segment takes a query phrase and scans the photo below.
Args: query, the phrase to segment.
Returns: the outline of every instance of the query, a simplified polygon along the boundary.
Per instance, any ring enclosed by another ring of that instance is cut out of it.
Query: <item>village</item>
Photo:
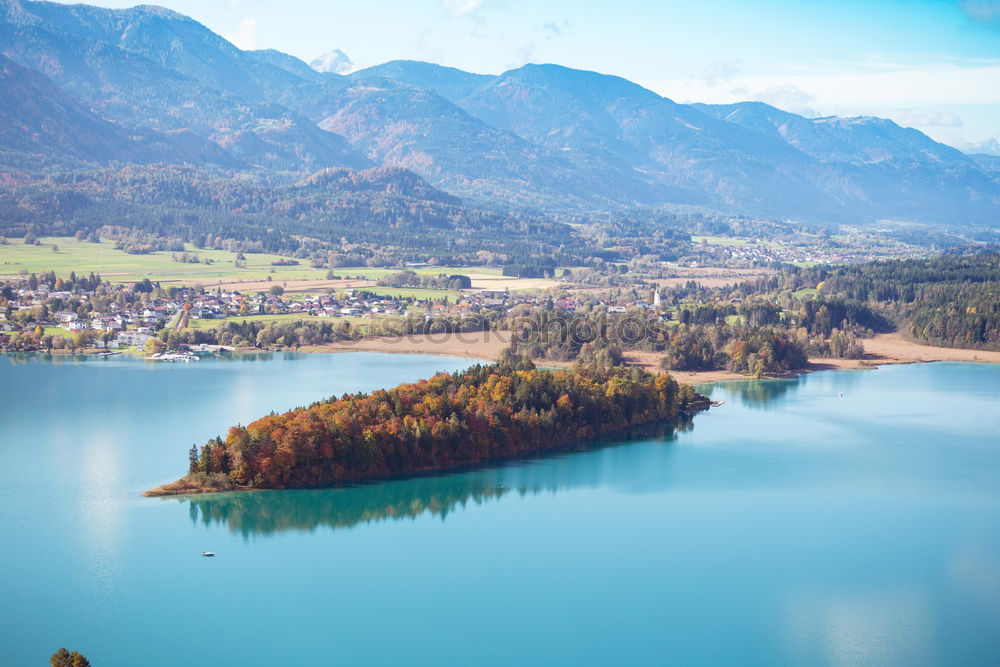
[[[165,332],[211,329],[226,322],[257,321],[277,322],[345,320],[354,324],[381,319],[430,319],[449,316],[484,315],[503,316],[521,306],[538,307],[565,312],[600,309],[610,313],[624,313],[628,308],[658,309],[658,293],[646,300],[634,298],[619,300],[570,293],[563,287],[546,290],[468,289],[458,291],[440,290],[440,296],[394,296],[363,288],[328,289],[324,292],[286,293],[279,284],[264,292],[172,286],[164,289],[148,281],[115,285],[96,279],[96,284],[87,284],[87,280],[65,281],[48,273],[39,278],[33,275],[0,282],[0,349],[15,350],[148,350],[153,339],[166,337]]]

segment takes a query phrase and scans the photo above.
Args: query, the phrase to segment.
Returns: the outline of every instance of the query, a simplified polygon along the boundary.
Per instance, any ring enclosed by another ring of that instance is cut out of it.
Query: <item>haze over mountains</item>
[[[884,218],[996,226],[1000,209],[1000,180],[995,160],[970,156],[881,118],[805,118],[758,102],[719,106],[679,104],[622,78],[553,65],[527,65],[493,77],[421,62],[396,61],[344,75],[352,65],[343,52],[333,51],[310,64],[274,50],[242,51],[190,18],[150,5],[121,10],[23,0],[0,0],[0,113],[3,163],[25,170],[27,165],[175,162],[210,168],[249,171],[288,183],[325,168],[405,167],[433,185],[478,206],[516,207],[543,212],[593,212],[621,206],[696,207],[711,211],[833,222],[864,222]]]

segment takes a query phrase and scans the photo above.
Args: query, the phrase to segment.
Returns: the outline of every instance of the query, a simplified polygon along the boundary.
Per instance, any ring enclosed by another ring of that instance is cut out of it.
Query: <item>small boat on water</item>
[[[214,557],[216,553],[208,551],[203,551],[202,554],[203,557]]]

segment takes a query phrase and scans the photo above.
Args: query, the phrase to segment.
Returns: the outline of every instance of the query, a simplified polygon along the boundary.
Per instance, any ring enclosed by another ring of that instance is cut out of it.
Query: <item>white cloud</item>
[[[484,5],[486,0],[442,0],[443,7],[456,16],[461,16],[470,14],[476,12]]]
[[[431,62],[438,63],[445,63],[445,55],[437,46],[438,42],[433,39],[431,33],[427,28],[416,33],[411,39],[411,45],[418,53],[422,54],[423,58]]]
[[[735,102],[737,94],[793,86],[814,97],[818,107],[823,111],[839,106],[892,106],[897,108],[952,104],[1000,104],[1000,61],[979,66],[959,66],[948,64],[937,64],[910,68],[876,71],[852,70],[820,74],[787,74],[763,76],[737,76],[732,79],[729,86],[708,86],[703,79],[671,80],[647,82],[648,86],[666,96],[681,99],[718,103]]]
[[[538,50],[538,45],[533,41],[524,44],[515,51],[513,55],[513,60],[507,63],[508,69],[515,69],[529,63],[535,62],[535,57]]]
[[[470,32],[471,36],[478,38],[487,38],[489,35],[486,30],[486,26],[481,17],[475,16],[473,18],[473,26]]]
[[[569,20],[563,20],[558,22],[554,21],[544,23],[540,29],[546,40],[549,41],[571,33],[572,25]]]
[[[852,63],[829,63],[831,70],[821,73],[790,70],[780,74],[753,76],[740,73],[725,81],[705,76],[671,80],[641,81],[642,85],[676,101],[724,104],[756,99],[804,115],[873,115],[892,118],[901,124],[917,128],[937,140],[954,145],[983,141],[995,135],[1000,119],[1000,60],[987,60],[955,62],[937,61],[908,66],[876,60]]]
[[[797,114],[808,117],[815,117],[820,115],[813,107],[817,96],[806,92],[792,83],[779,86],[773,86],[766,89],[757,91],[750,94],[750,99],[762,102],[786,111],[790,111]]]
[[[960,146],[966,153],[983,153],[1000,157],[1000,137],[994,137],[985,141],[977,143],[966,143]],[[996,599],[1000,600],[1000,596]]]
[[[443,8],[455,17],[463,17],[471,21],[472,25],[470,32],[471,37],[482,39],[490,37],[486,27],[486,23],[483,14],[480,10],[486,9],[489,5],[493,4],[493,0],[441,0]]]
[[[953,113],[921,109],[908,108],[890,111],[887,115],[898,124],[909,127],[948,127],[955,128],[963,126],[962,118],[957,114]]]
[[[731,80],[739,74],[740,70],[740,64],[738,60],[719,60],[711,63],[704,70],[701,77],[702,82],[707,86],[712,87]]]
[[[240,22],[235,33],[223,35],[227,40],[242,50],[250,50],[258,48],[259,39],[258,34],[258,24],[256,19],[252,17],[245,17]]]

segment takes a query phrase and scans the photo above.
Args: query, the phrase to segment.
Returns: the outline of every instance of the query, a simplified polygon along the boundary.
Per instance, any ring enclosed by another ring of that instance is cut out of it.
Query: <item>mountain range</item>
[[[0,0],[0,162],[20,170],[133,163],[175,162],[288,183],[327,168],[367,169],[379,166],[410,170],[433,186],[476,206],[550,213],[597,213],[615,208],[677,208],[823,222],[860,223],[889,219],[996,227],[1000,210],[1000,171],[991,156],[971,156],[882,118],[805,118],[756,101],[730,105],[680,104],[622,78],[549,64],[531,64],[496,75],[482,75],[423,62],[395,61],[347,74],[351,61],[336,49],[310,64],[275,50],[243,51],[192,19],[163,8],[144,6],[121,10],[26,0]]]

